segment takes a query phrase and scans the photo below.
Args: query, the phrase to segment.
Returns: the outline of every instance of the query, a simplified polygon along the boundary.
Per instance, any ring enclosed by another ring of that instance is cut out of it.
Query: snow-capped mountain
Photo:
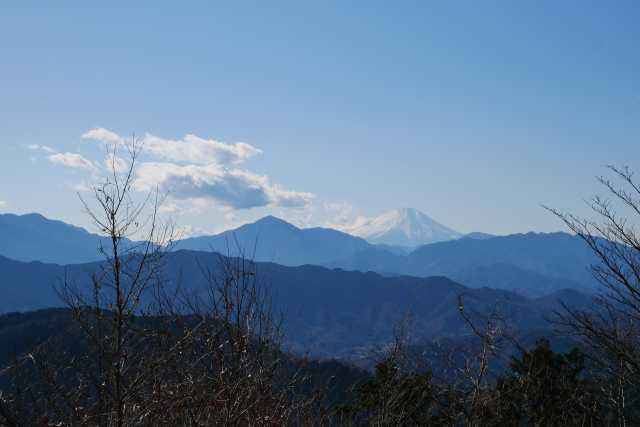
[[[425,214],[413,208],[403,208],[390,211],[374,218],[360,218],[354,225],[344,229],[345,232],[361,237],[374,244],[380,244],[410,247],[415,247],[425,244],[456,239],[461,237],[461,234],[437,222]]]

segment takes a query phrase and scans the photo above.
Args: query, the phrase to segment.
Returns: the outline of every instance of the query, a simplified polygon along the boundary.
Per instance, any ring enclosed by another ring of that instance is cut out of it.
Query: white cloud
[[[122,145],[125,143],[125,140],[115,133],[109,130],[102,128],[96,128],[88,131],[82,135],[82,139],[87,139],[105,142],[113,144]]]
[[[263,153],[259,149],[247,143],[239,142],[230,144],[211,139],[205,139],[192,134],[187,134],[181,139],[175,140],[163,138],[147,133],[141,140],[145,153],[166,161],[205,165],[213,163],[223,165],[237,165],[256,155]],[[110,130],[102,128],[98,128],[87,131],[81,138],[119,145],[125,145],[125,139]]]
[[[0,209],[5,207],[7,206],[7,202],[0,200]]]
[[[93,188],[91,183],[84,181],[77,183],[72,183],[67,186],[77,193],[80,193],[91,192]]]
[[[175,234],[176,239],[184,239],[192,237],[217,234],[215,231],[195,226],[189,225],[184,225],[182,226],[178,226],[173,230]]]
[[[330,201],[319,198],[314,198],[311,202],[299,209],[272,209],[271,213],[301,228],[312,227],[322,227],[331,228],[343,231],[351,226],[358,217],[359,210],[350,203],[345,201]]]
[[[324,225],[329,227],[338,229],[348,224],[351,224],[356,216],[356,209],[351,203],[342,201],[343,202],[328,202],[326,201],[322,203],[322,210],[326,219]]]
[[[163,159],[171,161],[205,165],[213,163],[224,165],[239,164],[245,161],[249,158],[261,153],[260,150],[248,144],[240,142],[232,144],[225,143],[210,139],[204,139],[190,133],[180,140],[172,140],[160,138],[153,135],[148,134],[142,139],[144,150]]]
[[[263,151],[244,142],[227,143],[190,134],[175,140],[163,138],[147,133],[141,139],[142,155],[138,160],[134,188],[138,191],[151,191],[158,189],[169,196],[162,213],[204,212],[216,207],[222,207],[231,211],[265,207],[275,207],[298,210],[310,204],[315,196],[309,193],[293,191],[271,182],[268,176],[256,174],[238,166]],[[112,145],[114,149],[125,146],[127,140],[111,130],[103,128],[94,128],[83,134],[82,138]],[[109,170],[115,165],[117,171],[124,171],[129,165],[110,151],[103,163]]]
[[[181,207],[177,204],[172,202],[169,203],[165,202],[159,206],[159,212],[165,214],[176,214],[182,212],[182,211]]]
[[[40,151],[43,151],[52,154],[57,153],[57,151],[49,146],[36,144],[27,145],[30,150]]]
[[[114,171],[120,173],[128,171],[130,164],[129,162],[111,152],[109,152],[104,160],[104,165],[107,171],[111,172]]]
[[[185,199],[170,198],[165,199],[159,208],[160,213],[182,215],[201,215],[210,212],[212,209],[217,208],[223,210],[227,209],[231,210],[234,209],[223,205],[217,205],[212,199],[200,198],[192,198],[185,202]]]
[[[340,222],[331,224],[331,227],[347,233],[355,235],[357,230],[368,223],[372,220],[372,218],[360,215],[349,221]]]
[[[286,208],[301,208],[306,206],[316,197],[312,194],[307,192],[300,192],[287,190],[276,184],[271,185],[267,184],[269,193],[272,200],[271,205]]]
[[[184,166],[171,163],[160,163],[148,162],[139,164],[135,184],[136,190],[147,191],[159,188],[161,192],[167,192],[173,199],[200,199],[211,200],[223,205],[236,209],[247,209],[266,206],[275,206],[292,208],[303,207],[309,203],[314,197],[311,193],[297,192],[284,189],[280,186],[271,184],[268,177],[255,174],[245,170],[231,169],[215,164],[203,165],[190,165]]]
[[[76,153],[59,153],[48,156],[49,161],[52,163],[61,165],[67,167],[77,169],[81,169],[91,171],[95,171],[96,167],[92,162],[81,155]]]

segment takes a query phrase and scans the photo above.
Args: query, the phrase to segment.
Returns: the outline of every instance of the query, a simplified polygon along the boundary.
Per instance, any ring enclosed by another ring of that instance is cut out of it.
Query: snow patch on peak
[[[414,208],[401,208],[384,213],[380,216],[369,218],[361,217],[352,225],[342,230],[363,238],[374,244],[382,244],[413,247],[431,243],[459,238],[461,234],[437,222],[425,214]]]

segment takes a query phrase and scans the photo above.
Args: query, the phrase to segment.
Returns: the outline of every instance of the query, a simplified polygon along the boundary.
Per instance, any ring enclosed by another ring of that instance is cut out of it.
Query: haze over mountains
[[[419,277],[444,276],[470,287],[488,287],[513,291],[524,295],[538,297],[567,288],[589,292],[596,286],[588,267],[597,261],[580,238],[563,233],[532,233],[501,236],[477,235],[423,245],[411,251],[392,246],[368,243],[365,239],[332,229],[322,228],[302,229],[270,215],[256,222],[212,236],[204,236],[186,239],[176,243],[175,250],[212,251],[231,256],[242,256],[262,262],[272,262],[287,266],[298,266],[308,264],[366,272],[374,271],[387,276],[407,275]],[[103,238],[58,221],[52,221],[36,214],[20,216],[0,214],[0,255],[19,261],[38,261],[61,264],[78,264],[102,259],[96,247],[105,242]],[[406,210],[406,219],[425,218],[410,210]],[[387,227],[388,233],[393,233],[397,225],[403,223],[394,222],[395,226]]]
[[[481,239],[465,238],[422,246],[404,256],[374,249],[370,249],[330,264],[331,266],[352,270],[367,271],[371,270],[391,275],[402,274],[423,277],[443,275],[471,287],[489,287],[516,291],[526,295],[539,296],[565,288],[578,289],[585,292],[590,292],[597,286],[589,267],[599,262],[580,238],[564,233],[527,233]]]
[[[375,244],[363,238],[332,229],[320,228],[302,229],[272,216],[214,236],[203,236],[179,241],[167,259],[164,274],[170,284],[200,289],[206,284],[200,265],[214,266],[220,261],[220,254],[231,256],[245,255],[256,260],[260,279],[269,284],[275,308],[283,314],[290,348],[319,355],[347,357],[370,345],[381,345],[391,339],[394,326],[410,311],[422,340],[462,333],[464,326],[458,312],[457,297],[464,293],[470,308],[479,313],[491,310],[497,305],[525,332],[545,327],[544,315],[562,300],[574,305],[586,305],[594,284],[587,268],[596,261],[581,240],[566,233],[530,233],[496,237],[487,235],[462,236],[427,220],[418,211],[401,210],[384,218],[391,220],[375,222],[377,232],[369,235],[374,242],[384,238],[387,244]],[[65,277],[79,284],[86,283],[99,266],[100,256],[97,249],[105,239],[77,227],[32,214],[28,215],[0,215],[0,272],[4,297],[0,303],[0,312],[23,311],[63,305],[54,289]],[[422,245],[411,251],[401,250],[387,242],[415,242],[435,236],[450,236],[450,240]],[[407,240],[390,240],[400,235]]]
[[[107,242],[106,238],[90,233],[84,229],[55,220],[48,219],[37,213],[22,215],[0,214],[0,254],[19,261],[38,261],[62,264],[88,262],[102,259],[98,248]]]
[[[204,236],[185,239],[176,243],[176,249],[182,249],[202,251],[213,251],[234,256],[244,255],[254,260],[274,262],[285,265],[326,264],[341,258],[347,258],[372,246],[363,239],[330,228],[314,228],[302,229],[273,216],[267,216],[253,223],[212,236]]]

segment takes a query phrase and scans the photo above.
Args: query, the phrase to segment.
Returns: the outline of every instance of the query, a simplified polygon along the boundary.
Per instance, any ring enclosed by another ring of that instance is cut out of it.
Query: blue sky
[[[149,134],[158,139],[158,151],[147,162],[164,165],[162,185],[172,183],[172,208],[180,223],[198,232],[217,231],[271,212],[302,225],[344,224],[359,215],[374,215],[396,207],[414,206],[456,230],[501,233],[557,230],[561,224],[539,207],[542,203],[583,213],[583,199],[599,190],[594,178],[609,163],[640,169],[640,8],[638,1],[440,2],[326,2],[137,3],[137,7],[88,7],[85,1],[49,9],[23,2],[3,6],[0,23],[0,209],[6,212],[37,212],[80,225],[88,225],[74,190],[96,178],[96,171],[51,156],[78,155],[99,167],[102,161],[99,143],[81,136],[101,127],[122,137]],[[191,144],[186,136],[223,143],[210,159],[169,156],[170,142]],[[238,141],[250,145],[253,155],[220,160],[220,152],[235,152]]]

